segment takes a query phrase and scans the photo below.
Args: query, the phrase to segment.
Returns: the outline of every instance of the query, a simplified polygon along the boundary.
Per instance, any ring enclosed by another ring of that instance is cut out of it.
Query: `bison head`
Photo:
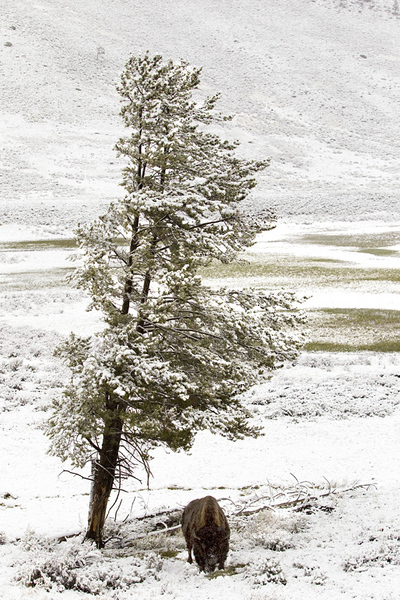
[[[216,568],[218,564],[218,569],[223,569],[227,554],[229,545],[228,536],[226,531],[223,527],[207,526],[200,529],[194,537],[193,549],[195,558],[200,570],[206,573],[212,573]]]

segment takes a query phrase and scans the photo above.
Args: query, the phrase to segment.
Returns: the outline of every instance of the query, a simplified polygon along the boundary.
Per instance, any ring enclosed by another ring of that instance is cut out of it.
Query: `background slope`
[[[222,93],[221,110],[236,116],[222,134],[242,140],[241,154],[256,158],[272,157],[271,167],[263,174],[252,201],[274,206],[281,217],[324,219],[399,219],[400,201],[397,179],[400,149],[400,16],[393,0],[252,0],[245,2],[237,0],[186,0],[168,1],[81,0],[3,0],[0,39],[0,132],[2,136],[0,222],[21,221],[68,225],[98,212],[97,206],[119,195],[120,166],[112,148],[122,129],[115,85],[129,54],[148,51],[203,67],[201,94]]]

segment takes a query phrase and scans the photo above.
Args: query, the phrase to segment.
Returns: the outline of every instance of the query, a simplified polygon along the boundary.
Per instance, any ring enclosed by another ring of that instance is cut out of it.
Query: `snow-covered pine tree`
[[[235,153],[236,147],[206,130],[218,116],[214,114],[217,95],[200,104],[192,99],[200,81],[200,71],[183,62],[178,64],[148,55],[130,58],[121,77],[122,116],[130,134],[117,142],[116,149],[128,162],[123,172],[124,198],[110,205],[108,212],[92,223],[78,227],[77,237],[85,263],[74,273],[75,284],[89,292],[92,306],[104,312],[105,330],[87,340],[72,335],[58,351],[71,367],[73,378],[61,401],[55,403],[47,431],[52,441],[52,453],[81,466],[95,458],[96,464],[87,536],[102,547],[107,504],[112,491],[124,477],[133,476],[138,463],[149,472],[150,450],[159,444],[177,450],[190,448],[197,430],[208,429],[233,439],[259,433],[249,422],[249,413],[241,403],[240,394],[262,379],[283,360],[295,358],[300,344],[297,333],[298,316],[292,309],[292,295],[209,288],[203,285],[198,271],[212,261],[231,262],[238,252],[252,245],[258,232],[271,227],[271,219],[241,214],[240,206],[255,184],[254,176],[268,163],[240,160]]]

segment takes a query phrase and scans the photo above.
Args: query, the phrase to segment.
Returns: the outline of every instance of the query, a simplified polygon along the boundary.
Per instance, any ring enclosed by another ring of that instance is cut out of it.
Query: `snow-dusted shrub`
[[[49,552],[53,551],[56,546],[56,541],[45,536],[36,533],[35,531],[28,529],[25,534],[21,539],[19,543],[20,546],[24,551],[34,553],[39,553],[44,551]]]
[[[264,548],[272,550],[277,552],[281,552],[294,547],[292,536],[287,532],[278,530],[278,531],[268,535],[263,539],[260,540],[261,544]]]
[[[372,567],[382,567],[388,564],[399,566],[400,564],[400,536],[395,537],[393,536],[383,540],[374,540],[370,542],[365,550],[359,554],[353,557],[348,557],[343,564],[343,569],[347,572],[362,570]]]
[[[310,578],[310,583],[317,585],[324,585],[326,581],[327,577],[325,573],[323,573],[319,566],[315,565],[305,565],[301,563],[294,563],[293,566],[298,569],[302,570],[304,576]]]
[[[259,418],[277,419],[285,416],[294,419],[314,419],[324,415],[337,419],[345,419],[352,417],[386,416],[393,413],[400,401],[400,379],[398,378],[399,358],[393,355],[390,363],[387,354],[383,357],[377,354],[359,353],[344,353],[343,357],[335,353],[308,353],[304,352],[295,366],[287,368],[278,373],[268,382],[253,390],[248,396],[248,401]]]
[[[21,358],[13,357],[12,357],[9,362],[8,365],[8,369],[13,372],[15,372],[19,370],[22,366],[23,365],[23,361]]]
[[[315,585],[324,585],[327,579],[327,577],[325,573],[321,571],[322,570],[318,567],[312,567],[308,576],[310,577],[310,582]]]
[[[58,395],[65,384],[67,373],[63,366],[53,355],[53,349],[59,338],[54,332],[44,332],[27,328],[7,326],[2,326],[0,342],[0,411],[8,411],[24,405],[38,405],[45,406],[50,404],[50,399]]]
[[[106,549],[126,549],[130,554],[137,553],[141,555],[144,553],[155,552],[162,557],[175,556],[186,548],[186,544],[180,528],[181,509],[173,512],[167,510],[165,515],[159,516],[148,517],[141,519],[134,518],[121,521],[115,521],[110,519],[106,522],[104,536],[107,541]],[[175,531],[161,532],[166,527],[172,527],[177,525],[180,527]]]
[[[128,546],[140,551],[147,551],[152,550],[162,552],[176,552],[184,550],[186,547],[185,541],[182,535],[160,534],[159,535],[143,537],[143,538],[127,540],[127,544]]]
[[[255,546],[260,546],[266,549],[278,552],[284,551],[290,548],[294,547],[293,536],[290,532],[282,528],[274,529],[264,521],[259,520],[252,526],[251,537]]]
[[[7,539],[5,533],[4,533],[0,531],[0,545],[3,545],[7,543]]]
[[[75,590],[96,595],[108,590],[117,589],[126,589],[135,584],[141,583],[150,577],[157,578],[163,564],[162,560],[154,554],[141,558],[128,559],[120,564],[105,559],[103,555],[90,544],[82,544],[72,542],[54,545],[49,548],[40,550],[41,541],[32,535],[29,542],[29,549],[34,551],[28,554],[20,564],[16,580],[28,587],[39,587],[49,591]],[[41,545],[45,545],[43,539]]]
[[[38,540],[32,536],[28,541],[28,546],[25,541],[24,547],[30,554],[26,556],[21,567],[19,568],[16,579],[27,587],[41,587],[48,591],[53,590],[62,591],[66,589],[74,589],[77,583],[76,573],[76,569],[85,566],[87,557],[87,548],[82,547],[80,551],[75,547],[69,546],[67,550],[64,545],[61,551],[56,552],[54,548],[40,549],[37,545]]]
[[[319,0],[311,0],[328,9],[361,15],[370,13],[377,15],[378,18],[395,19],[399,18],[399,7],[398,0]]]
[[[263,586],[271,583],[283,585],[287,585],[287,580],[283,573],[279,562],[272,558],[267,558],[247,567],[244,574],[245,578],[251,580],[254,586]]]
[[[250,517],[246,517],[243,521],[237,521],[234,527],[239,534],[239,540],[245,540],[251,547],[260,547],[277,552],[281,552],[294,547],[295,543],[294,536],[305,528],[305,520],[302,515],[289,513],[285,512],[264,510]],[[235,531],[233,531],[233,542],[236,541]]]
[[[249,595],[245,597],[245,600],[284,600],[284,596],[282,596],[280,591],[275,591],[270,588],[268,589],[267,596],[264,589],[260,588],[254,588]]]

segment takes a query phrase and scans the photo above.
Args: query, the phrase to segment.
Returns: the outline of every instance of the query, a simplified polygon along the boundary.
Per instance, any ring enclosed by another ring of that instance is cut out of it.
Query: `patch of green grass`
[[[378,352],[387,353],[400,352],[400,340],[398,341],[385,341],[368,344],[361,344],[357,343],[351,344],[317,341],[306,343],[303,349],[310,352],[365,352],[363,351],[372,352]]]
[[[358,252],[359,252],[376,256],[381,257],[389,257],[398,256],[399,253],[395,250],[393,250],[382,248],[368,248],[364,249],[359,249]]]
[[[325,264],[329,266],[337,265],[338,267],[343,266],[343,261],[336,259],[332,259],[315,257],[311,257],[307,259],[306,259],[308,263],[315,264],[315,263],[323,265]]]
[[[235,565],[230,565],[224,568],[226,569],[222,570],[218,570],[205,576],[209,579],[215,579],[219,577],[223,577],[235,575],[248,565],[244,563],[239,563]]]
[[[300,277],[304,274],[309,273],[309,269],[312,268],[322,272],[331,266],[334,261],[327,261],[320,259],[314,261],[295,257],[287,257],[282,255],[274,256],[270,260],[267,256],[262,260],[241,260],[226,264],[216,262],[202,269],[201,273],[204,278],[240,278],[263,277]],[[338,262],[336,263],[339,267],[342,263]]]
[[[400,326],[400,311],[387,309],[354,309],[350,308],[346,309],[341,309],[327,308],[320,311],[335,318],[342,316],[347,322],[351,319],[354,324],[360,325],[364,325],[368,323],[381,327],[383,324],[392,326],[396,324]]]
[[[24,241],[0,242],[0,251],[36,251],[60,249],[71,250],[79,248],[75,238],[62,238],[60,239],[36,240]],[[126,246],[128,245],[126,240],[122,238],[118,238],[114,240],[122,246]]]
[[[256,490],[260,489],[261,486],[256,484],[257,485],[250,485],[244,486],[238,489],[242,492],[246,492],[247,493],[250,491]]]
[[[367,281],[400,282],[400,270],[384,268],[362,268],[338,261],[332,261],[321,259],[306,259],[299,257],[278,256],[274,255],[269,262],[267,257],[264,261],[241,261],[228,264],[213,264],[203,269],[201,273],[205,280],[230,278],[247,279],[246,285],[254,285],[252,278],[263,279],[267,281],[256,281],[257,286],[272,287],[277,278],[280,287],[287,287],[292,290],[294,286],[315,284],[319,287],[330,286],[339,284],[343,286],[357,282]]]
[[[323,351],[340,352],[359,351],[396,352],[400,351],[400,311],[390,310],[360,309],[324,309],[309,311],[310,339],[304,348],[309,351]]]
[[[47,270],[32,271],[8,274],[3,274],[0,288],[1,291],[10,292],[28,290],[40,290],[55,287],[70,287],[66,279],[68,274],[75,270],[74,268],[68,267],[66,268],[59,268]]]
[[[307,243],[321,245],[326,245],[340,247],[351,247],[366,248],[370,247],[377,248],[394,245],[400,242],[400,231],[385,231],[385,232],[349,234],[309,234],[300,237],[301,241]]]
[[[51,240],[20,241],[4,243],[0,243],[0,251],[31,251],[59,249],[72,249],[77,248],[75,239],[55,239]]]
[[[174,550],[162,550],[158,552],[158,553],[160,557],[165,559],[176,558],[176,556],[181,552]]]

